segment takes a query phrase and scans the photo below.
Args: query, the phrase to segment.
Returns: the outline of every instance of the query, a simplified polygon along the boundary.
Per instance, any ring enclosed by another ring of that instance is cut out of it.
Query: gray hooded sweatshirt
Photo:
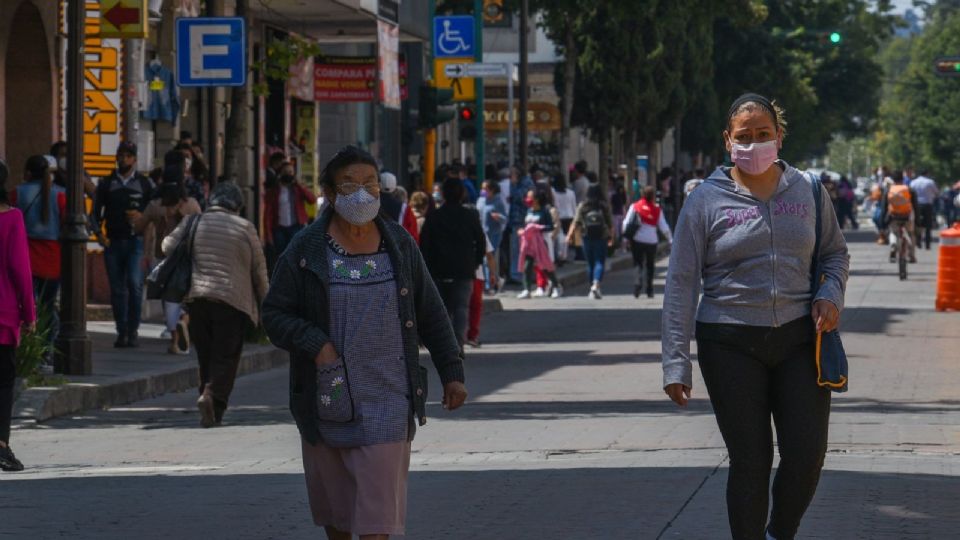
[[[811,180],[806,175],[779,160],[777,164],[784,170],[774,195],[766,202],[756,199],[729,177],[729,168],[719,168],[689,196],[684,205],[675,231],[667,278],[662,321],[662,358],[665,386],[678,382],[692,388],[690,349],[696,322],[778,327],[811,313],[811,266],[815,244],[815,211]],[[849,264],[848,251],[829,196],[822,188],[821,266],[825,279],[819,287],[814,300],[826,299],[842,311]]]

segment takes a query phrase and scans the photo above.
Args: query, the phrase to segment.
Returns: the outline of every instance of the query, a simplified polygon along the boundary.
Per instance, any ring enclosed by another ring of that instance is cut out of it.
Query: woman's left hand
[[[464,384],[458,381],[453,381],[444,385],[444,392],[442,400],[442,404],[444,408],[450,411],[456,410],[464,404],[468,394]]]
[[[840,314],[838,308],[832,303],[826,300],[818,300],[813,304],[812,313],[812,317],[816,325],[816,332],[829,332],[834,330],[839,326],[840,318]]]

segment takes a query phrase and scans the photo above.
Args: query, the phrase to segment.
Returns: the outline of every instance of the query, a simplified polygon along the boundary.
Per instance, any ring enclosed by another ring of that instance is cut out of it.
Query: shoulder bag
[[[157,299],[169,302],[182,302],[190,290],[192,273],[193,243],[201,215],[197,214],[190,216],[186,227],[187,232],[168,257],[164,258],[151,272],[146,280],[148,299]]]
[[[848,388],[848,361],[838,330],[828,332],[818,332],[816,336],[816,348],[815,359],[817,371],[817,384],[834,392],[846,392]],[[813,261],[811,267],[811,304],[816,297],[820,285],[825,281],[820,256],[822,225],[821,205],[822,201],[822,183],[815,175],[807,173],[812,185],[815,208],[815,244]]]

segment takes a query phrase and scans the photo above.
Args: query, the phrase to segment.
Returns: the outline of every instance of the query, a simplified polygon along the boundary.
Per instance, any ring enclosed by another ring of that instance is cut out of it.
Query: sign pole
[[[508,166],[512,168],[515,164],[514,113],[514,96],[513,65],[508,63],[506,68],[508,73],[507,78],[507,84],[508,106],[507,114],[508,122]]]
[[[477,78],[475,82],[476,94],[476,113],[475,121],[477,133],[475,141],[476,177],[480,186],[484,180],[485,166],[485,136],[484,125],[485,121],[484,106],[484,84],[482,78]],[[474,50],[474,57],[477,63],[483,63],[483,0],[474,0],[475,41]]]
[[[84,180],[83,122],[84,116],[84,49],[85,4],[80,0],[70,0],[67,7],[68,40],[67,77],[67,112],[68,170],[67,217],[61,240],[64,250],[62,264],[63,291],[61,297],[61,328],[56,345],[55,366],[57,372],[72,375],[88,375],[92,374],[91,343],[86,331],[86,245],[88,237],[83,188]]]
[[[208,121],[207,128],[208,148],[207,152],[208,160],[208,181],[210,186],[214,186],[217,181],[217,166],[219,154],[217,141],[218,137],[218,123],[217,118],[218,114],[217,93],[217,88],[212,86],[207,89],[207,110]],[[207,1],[207,16],[212,17],[217,17],[215,2]]]

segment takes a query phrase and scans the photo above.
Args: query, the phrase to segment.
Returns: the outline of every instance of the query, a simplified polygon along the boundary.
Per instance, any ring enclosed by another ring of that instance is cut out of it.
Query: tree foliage
[[[932,6],[928,13],[926,28],[922,34],[911,41],[895,42],[887,51],[887,64],[895,68],[906,53],[910,59],[903,71],[887,73],[893,81],[891,93],[883,104],[880,127],[876,135],[876,144],[888,165],[899,168],[912,165],[918,168],[929,168],[934,177],[943,180],[954,180],[960,177],[960,131],[960,78],[940,78],[934,73],[933,61],[939,56],[955,54],[960,50],[960,11]]]

